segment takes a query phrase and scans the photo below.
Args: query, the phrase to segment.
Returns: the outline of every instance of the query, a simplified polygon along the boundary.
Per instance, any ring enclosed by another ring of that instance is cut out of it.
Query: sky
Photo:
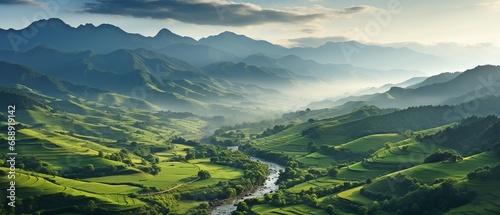
[[[107,23],[115,25],[129,32],[153,36],[162,28],[166,28],[180,35],[192,37],[198,39],[226,31],[230,31],[257,39],[263,39],[286,47],[305,46],[318,46],[330,41],[356,40],[361,42],[380,44],[410,44],[414,46],[432,46],[443,51],[443,46],[451,45],[466,47],[500,47],[500,0],[417,0],[273,0],[236,0],[232,1],[218,0],[86,0],[79,1],[61,0],[0,0],[0,28],[6,29],[11,28],[18,29],[28,26],[32,21],[56,17],[73,26],[89,23],[96,25]]]

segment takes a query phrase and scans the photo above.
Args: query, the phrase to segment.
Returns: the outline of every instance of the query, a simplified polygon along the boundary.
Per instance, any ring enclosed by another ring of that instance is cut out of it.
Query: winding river
[[[264,196],[264,194],[274,192],[278,190],[279,186],[275,184],[278,179],[279,175],[279,170],[284,170],[284,167],[275,163],[264,161],[258,158],[251,157],[251,159],[265,164],[269,166],[270,172],[264,184],[265,185],[260,186],[254,191],[242,197],[225,202],[225,204],[215,207],[211,214],[212,215],[228,215],[232,212],[236,210],[237,204],[245,199],[250,198],[259,198]],[[234,150],[238,150],[238,147],[231,147],[228,149]]]

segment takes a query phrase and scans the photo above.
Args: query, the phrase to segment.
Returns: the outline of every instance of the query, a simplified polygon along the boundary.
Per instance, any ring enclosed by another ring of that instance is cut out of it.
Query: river
[[[279,175],[279,170],[284,170],[286,167],[267,161],[265,161],[255,157],[251,157],[251,159],[259,162],[268,165],[270,171],[268,176],[264,184],[264,185],[258,187],[252,192],[242,197],[225,202],[225,204],[215,207],[211,214],[212,215],[228,215],[232,212],[236,210],[237,204],[245,199],[250,198],[258,198],[262,197],[267,193],[273,193],[279,189],[279,186],[275,184],[277,182]],[[238,150],[238,147],[231,147],[228,149],[234,150]]]

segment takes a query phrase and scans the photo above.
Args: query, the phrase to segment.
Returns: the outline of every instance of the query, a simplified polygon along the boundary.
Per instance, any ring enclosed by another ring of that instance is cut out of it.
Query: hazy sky
[[[175,33],[197,39],[225,31],[231,31],[257,39],[263,39],[286,46],[318,46],[327,41],[352,40],[384,44],[409,42],[426,44],[439,43],[453,43],[466,45],[479,44],[494,44],[500,47],[500,0],[487,1],[483,0],[387,0],[383,1],[365,0],[283,0],[279,1],[261,0],[234,1],[218,0],[128,0],[90,0],[84,1],[54,0],[0,0],[0,28],[23,28],[33,21],[45,18],[56,17],[75,27],[81,24],[92,23],[96,25],[108,23],[118,26],[126,31],[138,33],[153,37],[161,28],[167,28]]]

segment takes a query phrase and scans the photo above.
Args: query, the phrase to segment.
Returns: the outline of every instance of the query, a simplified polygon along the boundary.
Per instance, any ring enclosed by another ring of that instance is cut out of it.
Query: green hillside
[[[270,213],[283,214],[296,213],[301,208],[309,207],[322,210],[314,213],[341,214],[383,214],[419,214],[425,212],[431,214],[469,214],[476,208],[479,214],[491,214],[499,211],[498,203],[500,199],[495,192],[490,192],[484,188],[494,186],[498,181],[497,165],[500,161],[498,146],[498,118],[494,116],[479,117],[474,116],[448,123],[440,117],[453,106],[423,106],[392,112],[356,117],[356,111],[346,115],[327,119],[295,124],[273,134],[254,139],[247,145],[243,145],[242,149],[261,157],[277,162],[284,159],[287,167],[279,177],[280,193],[270,195],[258,201],[245,201],[251,208],[247,210],[262,214]],[[494,113],[492,104],[497,103],[498,97],[490,97],[477,100],[485,105],[474,112],[479,114]],[[341,134],[355,134],[361,137],[352,140]],[[432,201],[440,201],[442,204],[426,207]],[[303,134],[310,128],[318,128],[313,133]],[[371,127],[374,132],[362,132]]]

